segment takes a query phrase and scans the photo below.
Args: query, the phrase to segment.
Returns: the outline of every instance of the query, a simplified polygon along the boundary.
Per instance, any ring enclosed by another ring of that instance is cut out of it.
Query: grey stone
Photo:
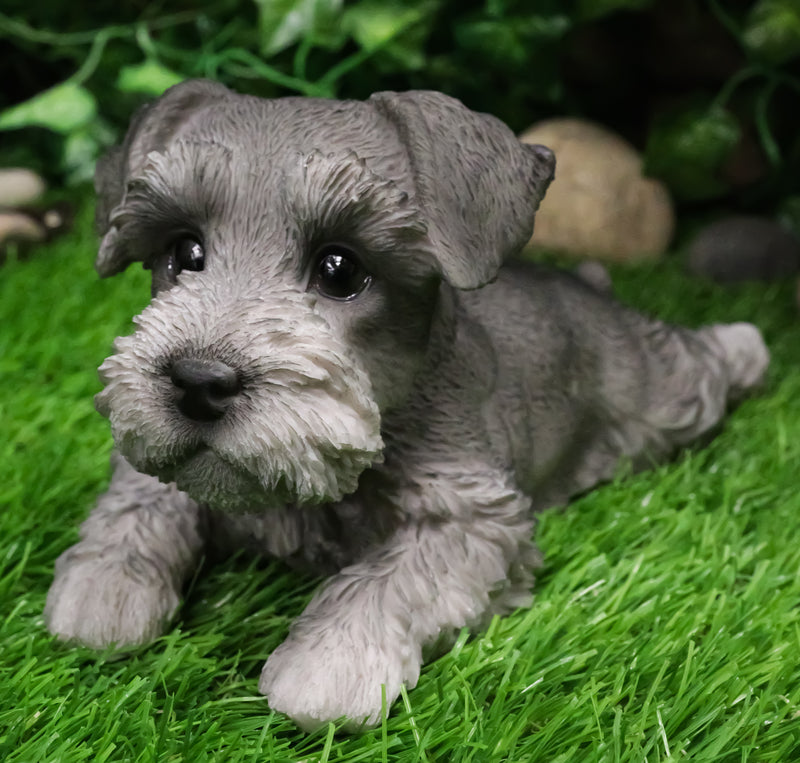
[[[777,223],[767,218],[752,216],[735,216],[719,220],[703,228],[691,242],[688,252],[688,266],[690,271],[721,283],[754,280],[773,280],[796,274],[800,268],[800,242],[790,233]]]
[[[44,241],[47,235],[45,228],[34,218],[24,213],[13,211],[0,211],[0,257],[10,247],[14,245],[23,247]]]
[[[0,172],[0,207],[18,207],[34,203],[39,200],[46,190],[46,183],[39,175],[31,170],[23,168],[2,168]]]

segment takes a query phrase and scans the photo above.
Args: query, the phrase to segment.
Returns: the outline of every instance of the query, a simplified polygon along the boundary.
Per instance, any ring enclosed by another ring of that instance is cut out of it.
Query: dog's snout
[[[174,386],[183,391],[177,401],[177,408],[187,417],[196,421],[215,421],[223,416],[241,390],[241,383],[237,372],[225,363],[219,361],[191,358],[182,358],[173,362],[169,370],[169,376]]]

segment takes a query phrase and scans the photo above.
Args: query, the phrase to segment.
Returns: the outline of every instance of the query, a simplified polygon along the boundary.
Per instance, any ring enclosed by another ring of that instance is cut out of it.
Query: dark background
[[[682,215],[717,207],[774,216],[798,231],[800,222],[800,0],[486,0],[411,0],[404,2],[321,0],[223,0],[198,8],[195,3],[134,0],[94,0],[90,9],[58,0],[4,0],[0,26],[0,165],[24,165],[38,170],[59,186],[89,179],[96,156],[120,138],[133,109],[183,77],[210,76],[241,91],[266,96],[293,94],[362,98],[379,89],[435,88],[457,96],[473,109],[493,112],[519,131],[543,117],[569,114],[596,120],[621,133],[645,154],[645,172],[666,181]]]

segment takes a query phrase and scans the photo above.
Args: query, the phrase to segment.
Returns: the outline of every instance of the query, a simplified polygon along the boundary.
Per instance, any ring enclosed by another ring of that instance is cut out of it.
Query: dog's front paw
[[[287,715],[304,731],[313,731],[329,721],[346,718],[345,730],[355,731],[377,725],[382,719],[382,685],[385,689],[386,708],[398,697],[402,683],[412,688],[418,680],[421,661],[419,649],[408,643],[401,643],[394,639],[354,639],[352,630],[337,623],[328,623],[325,631],[289,637],[268,659],[262,671],[258,690],[267,696],[270,707]]]
[[[179,598],[173,586],[167,582],[154,566],[129,554],[101,551],[84,550],[79,543],[63,554],[57,562],[55,578],[47,597],[45,617],[49,630],[61,639],[75,641],[94,648],[110,646],[129,647],[148,642],[158,636],[178,606]]]

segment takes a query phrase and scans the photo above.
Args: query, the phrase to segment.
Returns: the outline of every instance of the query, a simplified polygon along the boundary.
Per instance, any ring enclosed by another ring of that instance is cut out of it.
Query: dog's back
[[[560,502],[614,475],[621,458],[629,458],[635,466],[644,465],[703,434],[719,422],[727,398],[760,381],[769,359],[757,331],[746,324],[712,327],[693,331],[643,317],[572,274],[524,263],[515,263],[502,269],[496,281],[480,290],[460,293],[460,301],[471,320],[482,326],[491,345],[495,374],[493,393],[483,413],[498,452],[505,450],[520,486],[533,497],[537,508]],[[730,362],[745,353],[745,363]]]

